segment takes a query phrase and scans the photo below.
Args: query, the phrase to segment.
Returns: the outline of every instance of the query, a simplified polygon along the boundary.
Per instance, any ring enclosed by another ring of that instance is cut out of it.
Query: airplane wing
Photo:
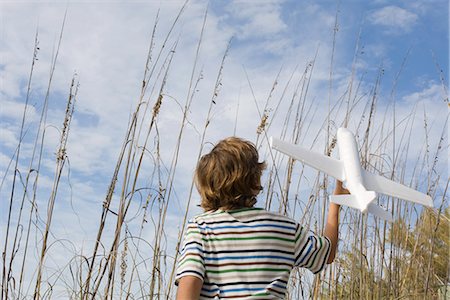
[[[387,195],[399,198],[410,201],[427,206],[433,207],[433,201],[430,196],[417,191],[399,183],[397,183],[382,176],[372,174],[362,169],[363,178],[365,187],[369,190],[373,190]]]
[[[270,141],[271,148],[272,148],[290,156],[295,159],[300,161],[307,165],[326,173],[339,180],[344,182],[345,178],[344,166],[341,161],[309,150],[297,145],[282,141],[271,136]]]

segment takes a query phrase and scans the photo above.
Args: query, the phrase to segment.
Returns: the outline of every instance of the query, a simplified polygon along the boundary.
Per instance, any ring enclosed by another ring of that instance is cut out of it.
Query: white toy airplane
[[[432,197],[378,175],[372,174],[362,169],[359,159],[357,144],[354,135],[347,129],[343,128],[339,128],[337,132],[337,140],[339,148],[340,160],[335,159],[306,149],[294,144],[288,143],[272,137],[270,139],[270,144],[272,148],[290,156],[343,182],[345,186],[349,191],[351,195],[332,195],[330,201],[335,203],[352,207],[357,209],[364,213],[368,212],[392,223],[392,218],[390,213],[379,206],[374,201],[377,196],[376,191],[380,193],[403,199],[427,206],[433,207]]]

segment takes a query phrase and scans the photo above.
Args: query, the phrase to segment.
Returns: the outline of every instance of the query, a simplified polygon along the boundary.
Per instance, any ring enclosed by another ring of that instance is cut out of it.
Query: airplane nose
[[[341,127],[342,128],[338,128],[337,132],[338,140],[340,135],[342,138],[343,136],[347,136],[351,135],[351,133],[348,129]]]

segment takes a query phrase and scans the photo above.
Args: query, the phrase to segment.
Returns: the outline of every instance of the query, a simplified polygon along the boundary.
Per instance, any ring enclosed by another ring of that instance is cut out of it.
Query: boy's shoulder
[[[253,208],[246,208],[234,210],[226,211],[222,210],[218,210],[205,212],[194,217],[188,222],[200,224],[214,222],[229,221],[234,219],[243,220],[254,219],[270,221],[276,221],[295,225],[299,224],[296,221],[289,217],[278,213],[269,211],[262,208],[251,207]]]

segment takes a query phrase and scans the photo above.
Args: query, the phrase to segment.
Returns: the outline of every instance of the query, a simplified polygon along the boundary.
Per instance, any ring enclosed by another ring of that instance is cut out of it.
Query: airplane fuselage
[[[344,184],[351,194],[355,196],[357,200],[359,208],[362,212],[366,212],[369,204],[378,196],[374,191],[367,191],[364,185],[364,183],[356,140],[353,134],[348,130],[344,128],[339,128],[337,132],[337,140],[339,148],[339,155],[344,165],[345,180]]]

